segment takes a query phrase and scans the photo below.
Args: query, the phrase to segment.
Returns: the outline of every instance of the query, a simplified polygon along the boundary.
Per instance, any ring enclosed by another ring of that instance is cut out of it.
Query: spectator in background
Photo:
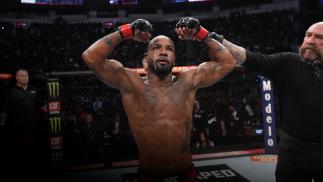
[[[45,72],[60,71],[84,70],[88,69],[81,59],[80,54],[91,42],[104,35],[113,31],[118,23],[105,28],[102,23],[62,23],[62,17],[52,23],[37,23],[37,21],[29,24],[23,28],[18,28],[11,22],[6,22],[0,21],[0,26],[5,28],[0,29],[0,70],[14,70],[18,65],[27,66],[32,65],[32,69],[43,68]],[[303,27],[302,22],[299,22],[298,14],[293,10],[282,10],[265,13],[249,14],[232,13],[229,17],[214,17],[202,20],[205,27],[211,27],[220,32],[231,32],[227,36],[243,45],[247,45],[249,49],[260,52],[271,53],[280,50],[296,50],[297,45],[294,41],[298,39],[295,34],[299,29]],[[130,60],[121,62],[125,67],[140,67],[141,63],[142,53],[146,48],[144,44],[138,44],[134,42],[127,41],[120,44],[112,55],[115,60]],[[199,56],[207,57],[207,48],[200,52],[193,51],[199,46],[189,41],[175,41],[177,60],[177,65],[186,65],[199,64],[203,59]],[[154,31],[156,35],[161,34],[165,34],[172,39],[177,38],[173,30],[173,25],[177,22],[160,22],[158,21],[154,23]],[[314,13],[307,16],[311,18],[316,16],[320,18],[321,14],[317,15]],[[138,45],[139,48],[129,49],[129,47],[134,47]],[[250,32],[254,35],[250,38]],[[192,51],[196,53],[191,56]],[[191,61],[187,62],[188,58]],[[49,49],[42,49],[46,47]]]
[[[78,132],[78,136],[80,144],[81,151],[74,151],[77,153],[79,152],[81,155],[81,159],[80,157],[79,162],[87,164],[91,163],[89,164],[97,163],[101,161],[103,161],[104,156],[103,151],[103,142],[104,132],[102,128],[96,120],[94,114],[93,109],[90,104],[84,105],[86,106],[81,107],[80,118],[80,122],[78,127],[79,131]]]
[[[29,85],[29,75],[27,69],[19,69],[16,73],[16,83],[13,87],[9,89],[6,95],[4,105],[4,110],[1,117],[5,120],[4,125],[7,138],[7,146],[8,162],[7,167],[11,170],[22,172],[26,171],[26,174],[37,167],[39,167],[44,160],[39,158],[40,154],[39,152],[45,152],[40,150],[40,143],[39,132],[41,128],[39,128],[39,118],[41,110],[45,111],[44,107],[41,107],[42,101],[38,90]],[[44,169],[43,165],[42,167],[37,169]]]
[[[200,130],[205,129],[207,126],[206,122],[207,123],[205,115],[205,111],[202,107],[201,103],[200,98],[196,98],[194,102],[193,111],[192,119],[193,123],[192,134],[191,141],[192,139],[192,145],[196,145],[194,144],[199,141],[199,134]]]
[[[214,147],[214,143],[211,139],[210,141],[210,138],[208,134],[205,130],[201,130],[199,136],[199,140],[196,144],[196,148],[200,149],[201,148],[212,148]]]
[[[243,111],[240,109],[234,104],[230,104],[228,110],[229,110],[228,114],[226,127],[227,129],[227,141],[230,143],[235,143],[239,141],[240,141],[241,137],[244,136],[244,122]]]
[[[120,133],[120,115],[118,112],[115,116],[114,121],[114,127],[113,134],[115,135],[119,135]]]
[[[216,145],[220,145],[225,143],[225,139],[227,135],[227,130],[225,126],[225,121],[224,123],[225,118],[223,118],[223,116],[225,112],[222,107],[217,107],[214,105],[212,106],[211,106],[208,112],[208,125],[209,123],[208,133],[210,138],[214,143]]]

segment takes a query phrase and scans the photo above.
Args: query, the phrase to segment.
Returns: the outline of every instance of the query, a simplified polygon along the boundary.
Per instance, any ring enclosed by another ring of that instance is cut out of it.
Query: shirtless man
[[[172,69],[175,64],[175,49],[173,41],[168,37],[161,35],[154,38],[150,41],[152,26],[147,20],[139,19],[130,24],[126,24],[119,27],[118,31],[112,33],[100,39],[90,46],[82,55],[85,62],[103,82],[112,87],[120,90],[124,107],[128,117],[130,127],[135,138],[139,151],[139,165],[140,177],[139,181],[163,181],[165,178],[174,177],[179,181],[195,181],[196,173],[192,164],[192,159],[190,151],[190,140],[192,124],[192,112],[196,91],[200,88],[212,85],[229,73],[234,67],[236,63],[234,58],[223,45],[213,39],[208,38],[208,32],[205,28],[201,27],[199,21],[193,18],[183,18],[176,24],[176,31],[180,39],[189,39],[198,41],[205,44],[209,47],[210,56],[213,60],[201,64],[197,67],[183,72],[172,78]],[[142,42],[149,42],[143,61],[144,70],[146,71],[147,79],[143,80],[136,72],[122,66],[121,62],[106,59],[120,42],[127,39],[131,39]]]

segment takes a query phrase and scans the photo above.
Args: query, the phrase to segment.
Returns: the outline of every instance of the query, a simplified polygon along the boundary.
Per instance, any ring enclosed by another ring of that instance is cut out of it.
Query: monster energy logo
[[[63,160],[62,153],[60,152],[55,152],[51,154],[52,160],[52,166],[54,169],[58,169],[62,168],[63,164]]]
[[[59,117],[51,117],[53,118],[49,118],[50,124],[50,129],[51,133],[56,134],[58,134],[61,130],[61,118]]]
[[[54,98],[59,97],[60,92],[59,91],[59,82],[50,82],[49,84],[48,82],[49,95]]]

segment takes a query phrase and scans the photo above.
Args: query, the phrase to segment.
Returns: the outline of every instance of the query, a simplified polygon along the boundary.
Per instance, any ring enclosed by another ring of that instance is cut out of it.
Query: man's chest
[[[34,90],[24,90],[16,89],[12,91],[10,95],[10,100],[11,104],[27,104],[34,103],[36,99],[36,91]]]
[[[316,100],[320,100],[323,101],[322,99],[323,87],[323,68],[318,68],[306,65],[297,68],[291,69],[289,73],[286,73],[286,77],[282,83],[281,81],[280,87],[285,88],[282,90],[287,97],[292,97],[293,99],[302,100],[306,100],[306,102],[312,102]]]
[[[275,74],[275,81],[280,82],[278,83],[282,85],[280,86],[285,86],[286,88],[295,89],[302,90],[300,89],[318,88],[323,86],[323,66],[318,66],[312,65],[304,61],[298,60],[294,60],[296,61],[291,61],[287,64]]]
[[[145,88],[145,90],[143,93],[142,102],[145,106],[146,109],[154,110],[158,109],[167,110],[169,109],[174,110],[183,108],[190,100],[190,95],[189,91],[185,90],[186,89],[180,87],[172,86],[173,87],[153,88]]]

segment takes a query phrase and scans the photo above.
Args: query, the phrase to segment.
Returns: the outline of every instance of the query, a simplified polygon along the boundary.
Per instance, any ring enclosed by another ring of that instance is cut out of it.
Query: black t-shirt
[[[24,129],[28,128],[30,129],[36,127],[36,120],[37,114],[40,104],[40,98],[37,90],[33,88],[29,87],[25,90],[22,88],[16,85],[9,89],[5,99],[5,105],[4,107],[7,114],[7,119],[5,123],[6,127],[16,129]]]
[[[252,70],[268,78],[273,82],[274,88],[277,92],[281,110],[280,111],[282,123],[282,129],[287,133],[302,140],[314,142],[323,142],[323,66],[313,66],[303,61],[298,54],[285,52],[276,54],[268,55],[260,54],[247,51],[247,59],[243,65]]]

